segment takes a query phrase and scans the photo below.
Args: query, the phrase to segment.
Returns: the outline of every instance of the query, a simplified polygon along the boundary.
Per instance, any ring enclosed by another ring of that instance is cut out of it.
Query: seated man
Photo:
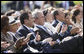
[[[44,18],[44,16],[42,12],[40,11],[42,10],[36,10],[38,11],[34,11],[32,14],[34,19],[35,17],[35,22],[34,29],[37,33],[38,31],[40,36],[41,36],[41,40],[43,40],[43,39],[53,36],[51,34],[53,33],[45,27],[43,26],[45,21]]]
[[[28,33],[34,33],[32,34],[34,35],[29,38],[33,40],[35,37],[34,31],[30,28],[32,28],[34,24],[31,14],[29,13],[24,12],[24,13],[21,14],[20,19],[21,25],[17,31],[16,32],[16,36],[17,34],[22,37],[23,36],[25,36],[26,37]]]

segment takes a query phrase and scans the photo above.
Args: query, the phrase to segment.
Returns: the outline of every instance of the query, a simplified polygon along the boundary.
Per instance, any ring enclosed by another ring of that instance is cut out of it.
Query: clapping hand
[[[62,24],[60,21],[55,28],[55,34],[57,32],[58,33]]]
[[[40,37],[39,32],[37,32],[35,39],[36,41],[40,41],[41,39],[41,35]]]
[[[56,44],[56,41],[51,41],[49,42],[50,46],[52,46]]]
[[[16,41],[15,45],[14,45],[17,50],[19,48],[23,45],[22,44],[24,37],[22,37]]]
[[[49,38],[47,38],[42,41],[43,43],[52,41],[53,40],[50,36]]]
[[[68,29],[67,25],[63,24],[62,26],[61,33],[63,33]]]
[[[29,43],[30,37],[32,34],[33,33],[31,33],[27,34],[27,37],[23,40],[22,45],[25,45],[28,41]]]
[[[22,37],[16,41],[15,46],[17,48],[19,48],[24,45],[30,40],[30,35],[31,37],[32,33],[29,33],[29,35],[28,33],[26,38]]]
[[[79,29],[77,26],[76,28],[72,28],[71,32],[70,30],[71,34],[73,34],[78,33]]]

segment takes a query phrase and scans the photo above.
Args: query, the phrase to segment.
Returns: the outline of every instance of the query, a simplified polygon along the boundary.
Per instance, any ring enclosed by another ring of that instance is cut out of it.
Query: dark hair
[[[48,9],[44,10],[43,11],[43,12],[45,20],[46,21],[45,15],[46,16],[48,12]]]
[[[76,17],[80,12],[80,10],[78,9],[76,9],[73,14],[72,18],[72,22],[73,20],[75,24],[76,22]]]
[[[5,28],[4,27],[8,25],[9,24],[8,21],[9,23],[9,18],[7,16],[3,15],[2,17],[1,15],[1,30]]]
[[[11,10],[5,13],[6,16],[10,16],[14,13],[16,12],[13,10]]]
[[[43,10],[44,17],[45,16],[46,16],[48,12],[48,8],[47,10]]]
[[[68,13],[64,13],[65,15],[65,19],[66,17],[66,16],[70,15]]]
[[[29,18],[28,12],[25,12],[20,15],[20,20],[21,24],[24,24],[24,20],[26,19],[30,19]]]
[[[55,10],[53,13],[54,18],[56,21],[56,15],[59,15],[58,10]]]

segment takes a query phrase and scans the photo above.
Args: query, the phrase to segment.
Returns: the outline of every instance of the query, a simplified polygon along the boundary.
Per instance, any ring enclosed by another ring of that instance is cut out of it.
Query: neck
[[[31,28],[32,26],[24,24],[28,27]]]

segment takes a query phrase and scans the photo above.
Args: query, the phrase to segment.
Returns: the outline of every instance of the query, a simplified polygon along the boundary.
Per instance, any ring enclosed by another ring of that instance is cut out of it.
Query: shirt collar
[[[22,25],[25,26],[29,31],[30,29],[30,28],[24,24]]]

